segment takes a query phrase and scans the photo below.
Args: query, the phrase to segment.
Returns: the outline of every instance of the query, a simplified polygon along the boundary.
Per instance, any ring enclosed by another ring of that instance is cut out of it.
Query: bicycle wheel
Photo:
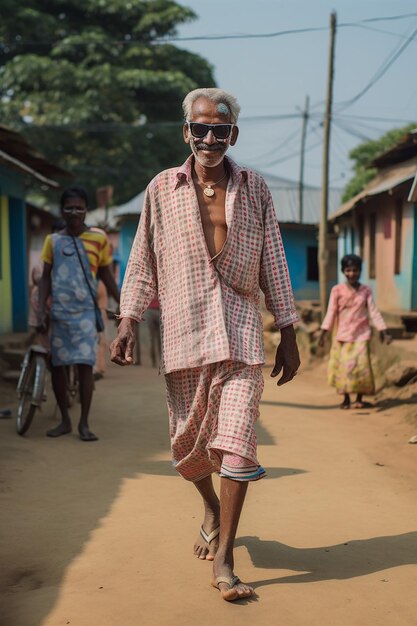
[[[33,354],[29,362],[26,373],[22,382],[21,389],[20,400],[17,411],[16,420],[16,430],[19,435],[25,435],[31,424],[36,411],[39,405],[38,403],[34,404],[33,401],[34,392],[36,391],[35,386],[40,383],[39,378],[43,371],[44,360],[41,355]]]

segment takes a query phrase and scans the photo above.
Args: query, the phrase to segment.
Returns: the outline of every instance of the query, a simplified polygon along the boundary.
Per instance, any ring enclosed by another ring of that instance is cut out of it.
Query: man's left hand
[[[282,371],[282,377],[278,380],[277,385],[280,386],[292,380],[296,374],[300,364],[300,360],[298,348],[296,341],[295,332],[293,326],[288,326],[288,327],[281,329],[281,341],[277,349],[275,361],[275,365],[271,373],[271,377],[275,377]]]

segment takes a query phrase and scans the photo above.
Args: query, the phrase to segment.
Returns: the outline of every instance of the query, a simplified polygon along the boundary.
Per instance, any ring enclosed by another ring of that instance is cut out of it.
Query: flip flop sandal
[[[219,535],[220,531],[220,526],[219,526],[213,530],[210,534],[207,534],[204,530],[203,526],[201,526],[200,530],[200,534],[203,539],[208,545]]]
[[[238,599],[243,599],[249,597],[254,594],[246,595],[239,595],[235,588],[237,584],[241,583],[239,577],[234,575],[231,578],[220,576],[214,579],[211,584],[220,591],[222,598],[227,601],[231,602]],[[228,585],[230,589],[224,590],[220,589],[220,583],[224,583]]]
[[[375,406],[368,402],[356,402],[353,404],[353,408],[358,409],[365,409],[372,408]]]
[[[211,542],[219,535],[220,531],[220,526],[219,526],[213,530],[210,534],[207,534],[204,529],[201,525],[200,531],[200,535],[208,546],[210,547]],[[212,561],[214,558],[211,554],[212,558],[207,558],[207,555],[205,560]]]

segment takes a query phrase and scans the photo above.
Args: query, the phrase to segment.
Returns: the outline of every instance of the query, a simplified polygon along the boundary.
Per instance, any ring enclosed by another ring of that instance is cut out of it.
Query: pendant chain
[[[206,185],[203,190],[203,192],[206,196],[210,197],[214,196],[215,192],[213,188],[213,187],[221,182],[227,177],[228,173],[227,171],[222,178],[215,182],[211,184],[207,184],[203,183],[198,179],[199,184],[202,185]]]

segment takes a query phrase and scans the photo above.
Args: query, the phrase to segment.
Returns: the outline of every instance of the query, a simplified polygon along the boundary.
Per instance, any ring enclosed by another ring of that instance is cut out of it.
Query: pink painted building
[[[407,134],[392,148],[373,161],[370,165],[378,170],[376,176],[366,185],[362,191],[339,208],[330,218],[338,237],[338,260],[345,254],[354,253],[362,257],[364,263],[362,276],[363,282],[370,285],[373,289],[377,304],[381,311],[398,315],[406,322],[415,319],[417,324],[417,196],[411,189],[417,173],[417,130]]]

